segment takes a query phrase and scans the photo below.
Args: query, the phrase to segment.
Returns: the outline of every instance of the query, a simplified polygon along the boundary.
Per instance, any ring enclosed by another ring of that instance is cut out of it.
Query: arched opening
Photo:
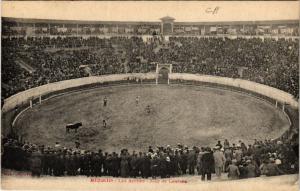
[[[172,32],[172,24],[170,23],[164,23],[163,26],[163,34],[171,34]]]
[[[168,84],[168,81],[169,69],[168,69],[164,67],[159,70],[158,79],[158,83],[161,84]]]

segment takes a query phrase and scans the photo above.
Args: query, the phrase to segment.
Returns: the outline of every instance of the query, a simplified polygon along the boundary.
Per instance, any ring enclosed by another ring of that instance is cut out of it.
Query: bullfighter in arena
[[[150,105],[147,105],[146,110],[149,115],[151,111]]]
[[[105,119],[103,119],[103,127],[106,128],[107,126],[107,124]]]
[[[141,97],[137,96],[136,99],[136,106],[138,106],[139,102],[139,98]]]
[[[107,105],[107,101],[108,101],[106,96],[105,95],[103,102],[103,106],[106,107]]]

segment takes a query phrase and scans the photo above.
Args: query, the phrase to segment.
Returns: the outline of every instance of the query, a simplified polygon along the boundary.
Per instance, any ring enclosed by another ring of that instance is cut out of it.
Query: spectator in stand
[[[165,63],[173,63],[173,72],[178,72],[199,73],[203,74],[237,78],[237,77],[265,84],[282,90],[291,93],[297,100],[299,97],[299,68],[298,64],[299,50],[299,43],[298,39],[293,41],[289,39],[266,39],[263,41],[258,38],[253,38],[249,39],[241,38],[234,39],[222,38],[171,37],[169,43],[164,43],[160,40],[156,40],[145,42],[139,37],[112,37],[109,39],[103,39],[95,37],[86,38],[78,37],[55,38],[43,37],[44,38],[37,37],[33,38],[10,38],[2,39],[3,54],[2,65],[4,72],[2,74],[2,91],[5,98],[24,90],[45,84],[58,81],[96,75],[138,72],[144,73],[146,72],[155,71],[155,65],[150,64],[154,62]],[[23,64],[29,65],[31,69],[22,69]],[[242,73],[238,73],[239,68],[244,68]]]

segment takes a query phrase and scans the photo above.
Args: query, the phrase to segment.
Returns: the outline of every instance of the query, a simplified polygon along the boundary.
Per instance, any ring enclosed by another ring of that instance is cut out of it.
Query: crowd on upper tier
[[[209,147],[189,147],[179,143],[174,148],[169,145],[153,147],[151,146],[146,150],[138,152],[136,151],[129,152],[128,149],[122,149],[120,153],[114,152],[110,153],[104,152],[100,149],[97,151],[84,150],[80,149],[80,145],[77,141],[75,148],[66,148],[57,142],[53,147],[33,144],[28,142],[21,142],[15,139],[7,138],[2,138],[2,168],[26,171],[31,171],[33,176],[39,176],[43,175],[54,176],[73,176],[80,175],[97,177],[102,176],[124,177],[163,178],[185,175],[201,175],[202,180],[210,180],[213,172],[219,179],[223,173],[230,179],[238,179],[256,177],[263,175],[270,176],[274,176],[284,174],[298,173],[298,143],[291,140],[286,140],[282,141],[276,140],[255,141],[252,145],[247,145],[240,140],[237,144],[231,143],[225,139],[223,143],[220,140],[212,149]]]
[[[299,98],[299,67],[298,63],[299,53],[299,40],[283,39],[270,39],[250,38],[252,39],[240,38],[232,39],[224,38],[170,37],[168,41],[160,37],[154,37],[146,40],[139,37],[114,37],[102,39],[95,37],[84,38],[82,37],[59,37],[55,38],[45,37],[28,38],[2,38],[2,88],[2,98],[6,98],[18,92],[34,87],[53,82],[70,79],[96,75],[139,72],[138,73],[154,72],[156,67],[154,63],[168,63],[173,64],[173,72],[181,72],[205,74],[246,79],[271,86],[286,91]]]

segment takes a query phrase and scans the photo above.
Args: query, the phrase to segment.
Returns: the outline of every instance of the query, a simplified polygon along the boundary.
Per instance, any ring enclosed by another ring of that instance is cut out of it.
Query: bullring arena
[[[241,92],[236,92],[215,87],[173,84],[169,85],[141,84],[124,85],[115,85],[67,93],[47,100],[20,115],[16,121],[15,126],[25,140],[36,140],[36,144],[47,145],[58,141],[67,147],[72,147],[77,137],[82,143],[82,148],[88,150],[95,150],[100,148],[106,151],[118,151],[125,147],[134,150],[146,149],[150,145],[175,145],[180,142],[189,145],[208,145],[212,146],[219,140],[227,139],[237,142],[242,139],[250,144],[255,139],[273,139],[278,137],[289,128],[289,122],[283,112],[267,102]],[[79,121],[84,125],[77,132],[73,131],[66,133],[65,125]],[[103,99],[106,95],[108,102],[107,107],[103,107]],[[108,122],[107,129],[102,126],[103,118]],[[151,109],[150,114],[145,110],[148,104]],[[140,96],[139,103],[136,103],[136,96]]]
[[[250,145],[254,139],[276,139],[289,129],[291,121],[280,105],[280,101],[273,102],[256,94],[250,94],[248,89],[252,88],[243,79],[240,86],[244,83],[250,87],[235,89],[237,79],[207,76],[206,80],[214,83],[199,84],[187,83],[175,79],[168,84],[169,79],[164,81],[159,74],[152,73],[143,75],[139,74],[133,75],[115,75],[97,78],[102,83],[93,83],[87,78],[71,80],[50,85],[46,85],[28,90],[26,94],[31,96],[25,98],[26,92],[17,95],[12,99],[28,103],[35,100],[35,105],[24,110],[13,119],[13,127],[24,140],[36,140],[36,144],[50,145],[49,143],[59,142],[68,147],[73,147],[76,140],[80,140],[82,149],[92,150],[101,149],[111,151],[116,151],[126,148],[133,150],[145,149],[150,145],[162,146],[167,144],[174,145],[181,142],[188,146],[197,145],[213,146],[219,140],[229,139],[236,143],[241,139]],[[250,82],[255,85],[256,89],[265,88],[265,92],[275,97],[285,95],[288,101],[289,96],[275,89]],[[75,122],[82,122],[83,126],[76,131],[66,132],[65,125]],[[198,75],[170,74],[170,76],[180,76],[187,79],[191,76],[197,81]],[[220,81],[224,84],[227,80],[234,85],[218,86],[214,85],[216,80]],[[107,106],[103,107],[103,100],[106,96],[108,102]],[[103,128],[103,120],[107,121],[107,127]],[[150,113],[147,112],[147,106],[150,106]],[[58,86],[61,89],[54,93]],[[135,97],[139,97],[138,104]],[[48,91],[49,96],[45,93],[40,93]],[[128,80],[129,76],[133,80]],[[276,90],[277,94],[272,93]],[[89,83],[84,85],[85,81]]]
[[[238,81],[233,79],[185,74],[173,74],[177,79],[163,81],[152,79],[159,75],[153,74],[137,75],[115,75],[97,78],[98,83],[85,85],[86,79],[78,79],[67,82],[60,82],[50,89],[46,87],[39,87],[28,93],[30,99],[25,99],[27,103],[33,101],[32,107],[23,107],[13,119],[13,127],[24,140],[34,140],[37,145],[47,145],[54,142],[59,142],[66,147],[74,147],[74,140],[81,140],[81,149],[92,150],[102,149],[111,152],[117,152],[123,148],[127,148],[131,151],[136,150],[146,150],[149,145],[163,146],[167,144],[174,146],[180,141],[188,146],[197,145],[214,146],[217,141],[227,139],[237,143],[241,139],[246,143],[252,144],[254,139],[275,139],[290,130],[291,120],[280,103],[260,94],[249,91],[250,86],[244,89],[240,88],[245,81]],[[190,190],[194,185],[201,186],[205,190],[216,189],[225,184],[221,182],[210,185],[201,183],[199,179],[187,175],[184,179],[177,177],[169,179],[169,184],[162,184],[161,180],[128,180],[134,182],[143,181],[133,187],[151,190],[155,185],[165,189],[173,188]],[[43,189],[46,182],[53,183],[59,188],[69,189],[71,185],[66,184],[63,182],[74,181],[81,182],[86,180],[82,177],[71,178],[42,178],[37,182],[27,178],[25,174],[20,173],[15,177],[6,177],[3,181],[7,188],[11,188],[9,182],[22,183],[22,188],[34,188]],[[282,177],[270,178],[261,177],[254,180],[256,189],[263,190],[266,184],[277,185],[275,190],[296,189],[297,175],[287,175]],[[66,134],[65,125],[76,120],[84,124],[77,132],[71,131]],[[78,184],[77,188],[91,189],[95,188],[104,189],[115,189],[109,184],[94,183],[83,187]],[[127,181],[107,178],[110,181],[114,181],[115,186],[124,186]],[[244,187],[253,180],[242,180],[234,183],[240,187]],[[279,91],[262,86],[273,98],[280,95],[280,91],[275,95],[271,91]],[[42,91],[46,91],[58,90],[54,93],[48,91],[49,96],[39,96]],[[106,129],[101,125],[104,118],[108,123]],[[108,101],[107,106],[103,107],[104,96]],[[24,102],[24,94],[18,97]],[[293,108],[292,102],[285,107]],[[255,84],[256,89],[260,89],[260,84]],[[224,85],[215,83],[216,81],[222,81]],[[150,114],[146,109],[150,104]],[[228,178],[223,175],[221,181]],[[4,171],[7,174],[16,172]],[[234,188],[226,187],[227,189],[234,190]],[[139,102],[135,100],[139,95]],[[105,181],[105,177],[98,180]],[[189,184],[178,183],[184,181]],[[197,82],[200,77],[203,81]],[[195,81],[190,81],[192,76]],[[290,100],[287,95],[286,100]]]

